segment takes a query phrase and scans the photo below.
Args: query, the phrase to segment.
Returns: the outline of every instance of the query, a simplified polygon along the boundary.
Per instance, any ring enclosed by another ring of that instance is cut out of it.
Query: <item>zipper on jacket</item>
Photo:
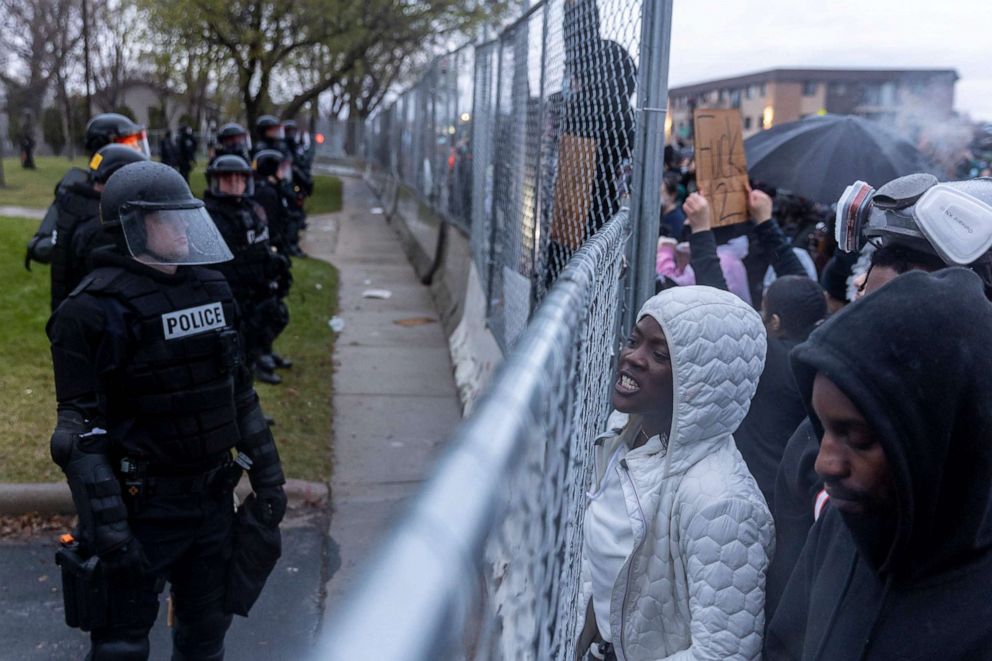
[[[626,473],[640,516],[643,529],[641,539],[638,544],[631,552],[631,563],[645,542],[647,535],[647,530],[646,521],[641,503],[635,486],[630,474],[629,467],[625,457],[619,463]],[[622,657],[626,660],[626,655],[624,651],[624,636],[625,632],[624,625],[626,604],[629,593],[631,568],[628,564],[625,580],[625,590],[621,605],[620,631],[618,647]]]

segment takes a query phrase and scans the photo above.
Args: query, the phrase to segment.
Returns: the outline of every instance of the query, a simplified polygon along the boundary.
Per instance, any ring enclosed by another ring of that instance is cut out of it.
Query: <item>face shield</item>
[[[264,135],[267,139],[272,140],[281,140],[285,139],[285,131],[283,125],[279,125],[273,126],[264,129]]]
[[[282,161],[279,165],[277,172],[277,177],[283,181],[290,181],[293,176],[291,161],[287,159]]]
[[[156,205],[126,204],[121,210],[120,219],[128,250],[137,261],[148,264],[169,265],[203,265],[229,261],[234,257],[202,204],[180,208],[160,208]]]
[[[147,134],[145,130],[142,130],[137,133],[119,137],[114,139],[114,143],[124,145],[130,147],[143,154],[146,158],[150,158],[151,154],[147,139]]]
[[[216,197],[227,197],[231,198],[254,197],[254,179],[251,173],[229,172],[216,172],[208,175],[211,194]]]
[[[238,153],[251,154],[252,142],[250,136],[246,134],[239,134],[220,138],[220,143],[226,152],[231,153]]]

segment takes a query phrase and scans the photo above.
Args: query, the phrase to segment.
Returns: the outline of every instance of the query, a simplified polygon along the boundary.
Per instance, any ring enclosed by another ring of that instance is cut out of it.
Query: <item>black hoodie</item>
[[[889,533],[864,525],[864,519],[829,507],[813,528],[767,631],[766,659],[941,659],[992,659],[992,422],[992,307],[985,298],[981,280],[966,269],[952,268],[934,274],[906,273],[827,322],[793,352],[793,365],[800,390],[808,407],[815,375],[822,372],[856,404],[880,441],[896,486],[896,515]],[[813,427],[822,436],[822,426],[810,410]]]

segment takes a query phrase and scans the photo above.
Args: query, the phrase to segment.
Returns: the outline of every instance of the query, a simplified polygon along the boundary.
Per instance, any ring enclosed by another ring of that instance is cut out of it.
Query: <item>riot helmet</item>
[[[263,115],[255,122],[256,133],[260,141],[265,139],[274,140],[281,140],[285,137],[283,125],[278,118],[272,115]]]
[[[140,162],[149,160],[143,154],[130,147],[119,144],[108,144],[98,150],[90,160],[89,165],[91,180],[97,184],[105,185],[112,174],[122,167],[131,163]]]
[[[224,125],[218,130],[216,137],[218,145],[216,151],[217,155],[226,154],[231,154],[240,156],[246,160],[251,152],[252,144],[251,138],[246,129],[237,123],[232,122]]]
[[[897,178],[876,190],[862,180],[848,186],[837,205],[835,235],[840,249],[847,252],[858,251],[869,241],[879,245],[896,244],[937,255],[947,264],[964,265],[972,264],[992,247],[992,177],[941,183],[932,174],[918,173]]]
[[[298,126],[296,120],[287,120],[283,122],[284,138],[289,146],[292,148],[296,147],[298,143]]]
[[[242,157],[232,154],[220,155],[207,167],[206,174],[210,192],[214,197],[235,198],[252,197],[254,193],[254,182],[251,168]]]
[[[104,113],[93,117],[87,125],[85,133],[85,142],[84,147],[91,156],[105,145],[113,143],[125,145],[142,153],[146,158],[150,158],[150,154],[145,127],[134,122],[125,116],[117,113]]]
[[[231,260],[233,256],[200,200],[193,196],[184,178],[172,168],[158,162],[147,161],[124,165],[109,178],[101,198],[100,216],[103,226],[116,232],[118,227],[123,239],[123,247],[135,260],[148,264],[171,265],[211,264]]]
[[[283,178],[287,164],[289,167],[289,175],[291,178],[291,163],[286,154],[279,150],[273,149],[263,149],[256,154],[254,159],[253,166],[257,174],[263,177],[272,177]]]

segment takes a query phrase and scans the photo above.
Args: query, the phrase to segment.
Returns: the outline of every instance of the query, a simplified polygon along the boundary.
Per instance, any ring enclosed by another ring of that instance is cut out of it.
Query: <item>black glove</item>
[[[277,527],[285,515],[287,504],[287,498],[282,486],[261,487],[255,493],[255,515],[263,524],[272,527]]]
[[[114,581],[133,586],[139,584],[146,574],[149,564],[141,545],[137,538],[131,538],[125,545],[103,555],[101,559],[107,577]]]

